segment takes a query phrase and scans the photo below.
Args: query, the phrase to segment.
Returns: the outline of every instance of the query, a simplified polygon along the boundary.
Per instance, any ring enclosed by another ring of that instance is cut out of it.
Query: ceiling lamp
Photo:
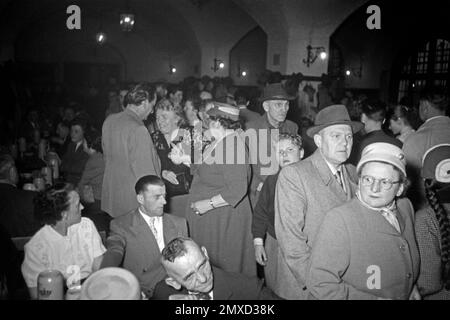
[[[103,45],[106,40],[106,34],[102,32],[98,32],[96,35],[96,40],[98,44]]]
[[[129,13],[125,13],[120,15],[120,23],[121,27],[124,32],[130,32],[133,28],[135,22],[134,15],[134,14]]]

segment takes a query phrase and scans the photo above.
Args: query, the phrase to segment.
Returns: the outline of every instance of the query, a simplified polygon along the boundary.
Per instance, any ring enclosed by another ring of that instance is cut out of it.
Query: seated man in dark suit
[[[161,281],[156,285],[153,296],[155,300],[240,300],[266,300],[281,299],[269,289],[263,286],[262,280],[260,280],[256,277],[250,277],[237,273],[226,272],[219,268],[211,266],[206,249],[197,245],[191,238],[179,237],[169,242],[162,252],[161,262],[169,277]]]
[[[11,237],[18,237],[31,236],[41,227],[34,217],[34,209],[33,200],[37,192],[22,190],[17,188],[16,185],[18,182],[18,175],[14,160],[9,154],[2,154],[0,157],[0,223]]]
[[[164,182],[158,176],[148,175],[139,179],[135,186],[139,208],[114,219],[110,225],[110,235],[106,242],[107,251],[104,256],[101,268],[122,266],[133,273],[139,281],[141,289],[147,297],[151,297],[156,283],[165,278],[166,273],[160,262],[161,252],[167,243],[178,236],[187,236],[187,221],[183,218],[164,213],[163,208],[166,203],[165,197],[166,193]]]

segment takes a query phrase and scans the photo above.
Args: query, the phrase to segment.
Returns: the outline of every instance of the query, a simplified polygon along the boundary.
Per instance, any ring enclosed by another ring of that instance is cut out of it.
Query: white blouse
[[[25,258],[21,268],[23,276],[28,287],[32,288],[37,286],[37,279],[40,272],[50,269],[58,270],[63,274],[65,279],[73,275],[74,271],[79,268],[80,274],[80,279],[88,277],[92,272],[92,266],[94,259],[102,255],[106,250],[102,243],[101,238],[93,222],[89,218],[82,217],[81,222],[68,228],[67,236],[63,236],[47,224],[37,232],[25,246]]]

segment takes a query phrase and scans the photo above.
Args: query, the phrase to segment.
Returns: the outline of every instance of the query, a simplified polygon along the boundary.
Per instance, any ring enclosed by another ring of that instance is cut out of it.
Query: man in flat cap
[[[275,83],[266,86],[260,99],[262,103],[265,113],[258,118],[247,123],[246,128],[246,133],[247,137],[257,137],[248,139],[250,155],[252,166],[252,179],[250,189],[250,197],[253,208],[256,205],[260,191],[267,176],[277,173],[279,167],[275,157],[274,150],[275,145],[272,140],[278,138],[278,134],[274,134],[278,129],[278,133],[285,133],[295,135],[298,133],[298,125],[286,118],[289,107],[289,101],[295,98],[287,93],[281,83]]]
[[[344,203],[354,197],[357,180],[355,166],[345,163],[350,155],[353,141],[353,134],[363,127],[363,123],[351,121],[345,105],[332,105],[320,110],[315,119],[315,125],[307,130],[307,135],[313,138],[317,149],[311,156],[295,164],[283,168],[278,178],[275,199],[275,232],[279,243],[278,286],[274,291],[284,299],[306,299],[307,295],[306,280],[307,269],[312,248],[316,235],[326,213],[331,209]]]

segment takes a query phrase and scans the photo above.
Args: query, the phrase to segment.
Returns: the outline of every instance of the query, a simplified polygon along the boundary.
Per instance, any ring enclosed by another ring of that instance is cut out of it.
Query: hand
[[[261,266],[266,266],[267,257],[264,246],[262,245],[256,245],[254,246],[255,252],[255,258],[258,264],[263,265]]]
[[[417,287],[417,285],[414,285],[413,289],[410,295],[409,300],[421,300],[421,296]]]
[[[207,199],[203,200],[197,201],[191,204],[191,209],[193,209],[194,213],[196,213],[198,215],[202,215],[209,211],[209,210],[213,209],[210,204],[210,199]]]
[[[169,296],[169,300],[199,300],[197,296],[196,295],[182,294],[174,294]]]
[[[168,156],[174,164],[179,165],[177,164],[182,164],[182,163],[188,166],[189,166],[191,161],[190,156],[189,154],[185,154],[181,146],[179,146],[173,143],[171,143],[172,148]]]
[[[176,175],[173,171],[163,170],[162,173],[162,177],[166,180],[173,184],[178,185],[179,183],[176,177]]]

